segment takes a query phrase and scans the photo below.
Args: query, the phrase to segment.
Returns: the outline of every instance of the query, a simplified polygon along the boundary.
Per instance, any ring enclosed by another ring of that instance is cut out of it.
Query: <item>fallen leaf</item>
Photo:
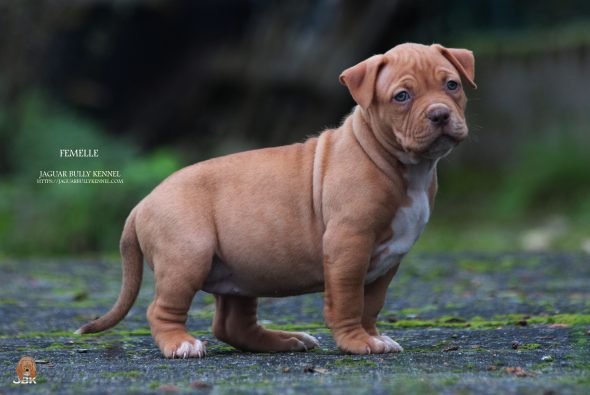
[[[527,371],[520,367],[508,367],[504,369],[506,373],[514,375],[518,377],[534,377],[535,375],[534,373],[530,372]]]
[[[213,387],[209,384],[205,382],[201,381],[194,381],[190,383],[189,386],[190,387],[194,389],[205,389]]]

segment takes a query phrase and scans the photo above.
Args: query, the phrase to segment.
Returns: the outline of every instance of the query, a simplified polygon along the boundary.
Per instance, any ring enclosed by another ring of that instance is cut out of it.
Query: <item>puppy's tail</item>
[[[135,210],[133,210],[126,221],[120,242],[120,250],[122,258],[122,287],[118,299],[109,312],[97,319],[80,327],[75,333],[78,334],[101,332],[114,326],[125,317],[135,302],[141,286],[143,267],[143,255],[137,237],[135,223]]]

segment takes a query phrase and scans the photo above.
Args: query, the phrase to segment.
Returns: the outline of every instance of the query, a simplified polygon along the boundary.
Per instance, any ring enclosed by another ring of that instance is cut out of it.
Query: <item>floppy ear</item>
[[[17,365],[16,370],[17,376],[22,382],[24,375],[24,369],[23,364],[21,359]]]
[[[477,86],[474,81],[475,66],[474,65],[474,57],[472,51],[466,49],[446,48],[438,44],[434,44],[431,46],[435,48],[446,58],[450,61],[464,79],[468,82],[470,86],[476,90]]]
[[[382,55],[375,55],[343,71],[340,76],[339,79],[342,84],[347,86],[354,100],[365,110],[369,107],[373,99],[377,74],[381,67],[385,62],[385,57]]]
[[[35,378],[36,376],[36,366],[35,362],[33,358],[29,358],[30,366],[30,374],[32,378]]]

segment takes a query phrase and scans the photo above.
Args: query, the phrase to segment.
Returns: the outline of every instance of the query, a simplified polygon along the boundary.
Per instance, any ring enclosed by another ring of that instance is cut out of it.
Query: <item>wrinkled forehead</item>
[[[394,80],[407,79],[430,83],[438,83],[452,76],[458,78],[459,74],[452,64],[436,49],[428,46],[413,44],[403,44],[397,46],[385,53],[387,64],[383,71],[383,77],[386,77],[388,83],[394,82]]]

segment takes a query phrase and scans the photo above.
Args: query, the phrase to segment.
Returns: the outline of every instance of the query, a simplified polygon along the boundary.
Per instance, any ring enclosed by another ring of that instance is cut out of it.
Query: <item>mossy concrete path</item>
[[[168,360],[163,358],[152,341],[145,317],[145,310],[153,294],[152,272],[146,273],[139,299],[127,318],[112,330],[99,335],[77,336],[72,332],[83,323],[107,311],[115,300],[120,286],[120,264],[115,261],[69,260],[1,260],[0,268],[0,394],[159,393],[224,393],[387,394],[391,393],[556,394],[590,394],[590,256],[579,254],[516,254],[493,255],[464,254],[456,255],[411,255],[404,263],[390,287],[387,302],[380,318],[380,329],[398,341],[406,349],[402,354],[351,356],[338,351],[322,321],[322,298],[320,294],[278,299],[261,299],[259,319],[268,327],[306,330],[321,340],[321,348],[306,353],[258,354],[240,352],[216,340],[210,333],[210,322],[214,313],[213,298],[205,293],[198,294],[191,310],[189,324],[195,335],[208,342],[208,354],[204,359]],[[36,358],[38,371],[36,385],[13,385],[17,360],[26,355]]]

